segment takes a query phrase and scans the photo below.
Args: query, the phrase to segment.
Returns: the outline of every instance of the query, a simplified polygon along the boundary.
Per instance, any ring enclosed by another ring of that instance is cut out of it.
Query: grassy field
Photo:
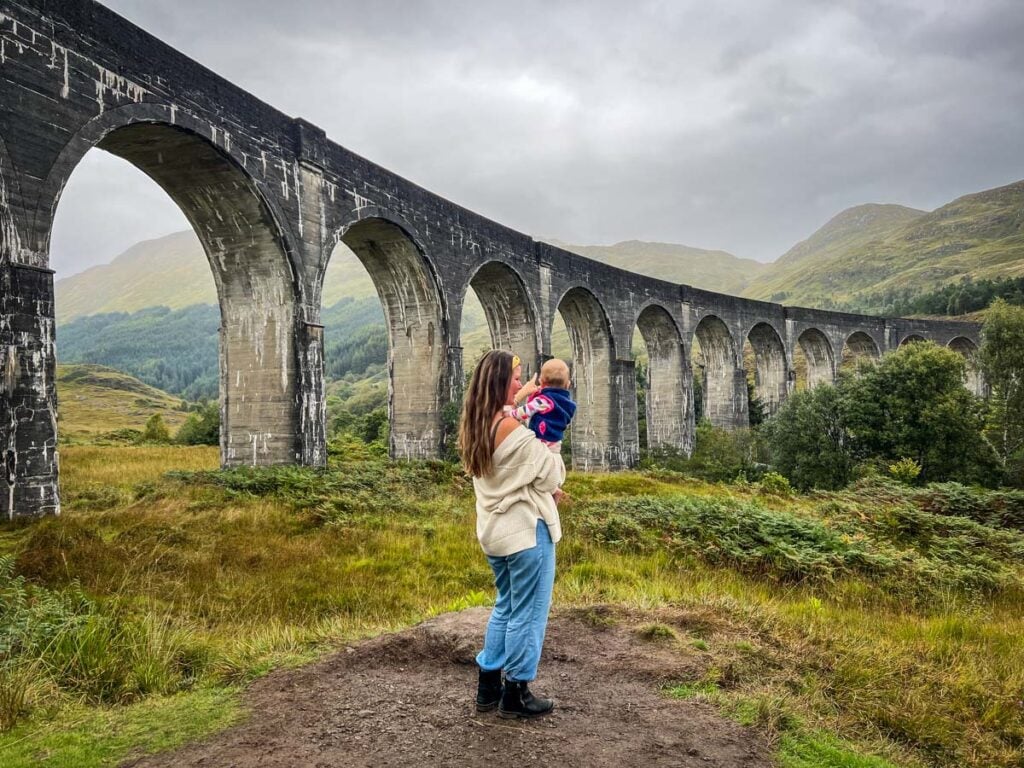
[[[241,718],[238,687],[275,666],[302,663],[348,640],[408,626],[436,613],[487,603],[491,597],[490,574],[474,538],[472,489],[454,466],[437,463],[350,462],[320,474],[306,469],[218,472],[215,448],[69,446],[62,451],[64,516],[37,524],[0,526],[0,640],[0,765],[109,765],[133,753],[165,749]],[[775,739],[782,766],[1018,766],[1024,758],[1022,567],[1024,535],[929,511],[922,495],[882,482],[841,493],[795,496],[756,484],[712,485],[664,472],[571,476],[555,598],[557,607],[609,604],[652,613],[667,605],[690,611],[701,630],[673,639],[681,653],[705,655],[710,671],[703,679],[678,681],[664,695],[707,698],[728,715],[763,729]]]
[[[122,430],[142,430],[148,418],[158,412],[173,435],[186,419],[187,413],[180,409],[181,400],[145,384],[133,377],[102,366],[78,364],[57,366],[58,408],[61,443],[93,442]]]

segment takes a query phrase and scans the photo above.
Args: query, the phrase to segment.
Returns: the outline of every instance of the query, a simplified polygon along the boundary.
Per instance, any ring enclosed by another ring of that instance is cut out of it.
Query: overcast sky
[[[930,210],[960,195],[1024,179],[1024,3],[1019,0],[831,2],[788,0],[627,2],[352,0],[107,0],[107,6],[270,104],[321,126],[334,141],[441,195],[522,232],[580,244],[605,244],[633,238],[680,243],[771,261],[846,207],[866,202],[897,203]],[[95,149],[76,170],[57,211],[51,259],[60,277],[109,260],[135,241],[187,228],[188,224],[166,196],[137,170]]]

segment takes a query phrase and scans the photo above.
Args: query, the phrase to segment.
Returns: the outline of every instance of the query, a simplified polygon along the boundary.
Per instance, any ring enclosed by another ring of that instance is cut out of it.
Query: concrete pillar
[[[647,448],[652,451],[666,449],[688,455],[693,451],[695,433],[695,421],[692,391],[692,371],[688,363],[681,359],[659,358],[649,353],[648,385],[646,394]]]
[[[729,429],[741,429],[749,426],[746,372],[742,367],[734,366],[731,371],[715,372],[705,369],[704,408],[704,417],[714,426]]]
[[[611,366],[613,390],[617,393],[611,411],[612,422],[605,443],[605,466],[611,470],[628,469],[636,466],[639,462],[639,440],[637,414],[636,374],[634,360],[614,360]]]
[[[713,425],[727,429],[745,428],[749,426],[746,374],[742,362],[742,346],[738,347],[725,323],[713,316],[706,316],[695,330],[703,361],[702,379],[703,383],[703,417]]]
[[[58,474],[59,460],[56,446],[57,428],[53,276],[51,270],[16,265],[0,260],[0,469],[3,479],[0,483],[0,518],[7,519],[60,513]]]
[[[458,427],[464,391],[465,375],[463,348],[459,346],[450,345],[446,356],[448,372],[445,382],[442,386],[441,396],[442,408],[442,458],[450,458],[456,456],[456,445],[458,434]]]
[[[324,467],[327,462],[326,435],[326,404],[324,374],[324,327],[317,323],[304,322],[299,324],[297,345],[300,422],[298,439],[301,454],[300,463],[309,466]]]
[[[573,395],[579,405],[570,430],[573,468],[582,471],[596,471],[624,469],[636,466],[639,459],[639,444],[636,403],[635,366],[632,361],[614,361],[602,362],[597,369],[588,359],[576,363],[573,372]]]
[[[821,384],[830,384],[834,381],[836,373],[835,358],[831,344],[825,334],[814,328],[805,330],[799,337],[797,343],[802,351],[807,363],[807,388],[812,388]]]
[[[281,300],[257,293],[238,297],[222,290],[221,299],[220,359],[221,451],[224,466],[261,466],[298,463],[302,460],[301,418],[297,385],[298,372],[296,342],[305,336],[307,330],[298,322],[291,297]],[[317,404],[307,404],[306,410],[318,411]]]
[[[775,413],[787,397],[789,389],[788,366],[784,346],[778,333],[768,323],[758,323],[749,333],[748,338],[753,348],[756,368],[755,373],[755,391],[764,408],[764,416],[770,416]]]
[[[667,312],[658,307],[649,307],[639,317],[638,326],[647,348],[649,360],[646,397],[647,447],[651,451],[668,450],[688,455],[692,452],[695,432],[692,387],[692,373],[678,329]]]

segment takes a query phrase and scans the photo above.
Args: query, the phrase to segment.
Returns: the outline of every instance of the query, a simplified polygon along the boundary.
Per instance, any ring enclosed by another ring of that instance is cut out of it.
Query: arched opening
[[[403,227],[382,218],[367,218],[350,225],[342,233],[331,257],[348,258],[348,273],[363,278],[362,270],[354,269],[352,256],[362,264],[383,309],[387,354],[387,402],[389,454],[395,458],[433,458],[440,454],[445,436],[441,417],[449,388],[447,351],[449,335],[441,295],[428,260],[413,238]],[[329,373],[331,365],[329,358],[325,363]]]
[[[692,452],[694,436],[694,418],[691,406],[692,388],[692,376],[679,329],[665,308],[651,305],[642,312],[636,322],[645,355],[638,354],[636,337],[634,333],[634,359],[638,372],[638,387],[643,386],[642,400],[645,411],[641,414],[644,421],[647,450],[680,452],[688,455]]]
[[[462,344],[466,369],[478,359],[470,350],[481,345],[475,341],[474,330],[480,326],[489,335],[489,347],[511,350],[522,360],[524,381],[538,370],[539,353],[536,315],[532,301],[520,276],[510,267],[499,262],[489,262],[476,271],[470,282],[463,309],[463,329]],[[482,313],[485,323],[478,325],[477,311]]]
[[[962,355],[966,361],[965,378],[964,383],[966,388],[975,395],[982,397],[986,395],[986,388],[978,361],[978,347],[974,342],[965,337],[956,337],[949,342],[948,347],[952,350]]]
[[[785,400],[789,387],[788,374],[789,368],[786,357],[785,347],[777,331],[769,323],[758,323],[750,330],[745,341],[744,363],[748,379],[752,379],[752,393],[762,418],[767,418],[774,414]],[[751,353],[748,359],[747,349]]]
[[[854,372],[861,361],[877,361],[880,357],[880,350],[878,345],[870,335],[860,330],[850,335],[844,342],[840,365],[840,370],[844,372]]]
[[[271,211],[254,182],[239,164],[205,137],[181,127],[155,122],[139,122],[112,129],[96,145],[147,174],[174,202],[192,226],[213,277],[214,290],[207,293],[199,285],[194,296],[201,302],[214,294],[220,311],[186,319],[204,331],[196,339],[190,336],[193,327],[178,317],[159,317],[155,323],[173,343],[192,345],[196,354],[208,349],[209,323],[216,334],[213,349],[220,349],[211,379],[182,395],[211,394],[219,403],[221,461],[224,465],[293,463],[304,460],[297,393],[296,302],[292,270],[283,237]],[[170,312],[189,305],[188,287],[182,290],[181,264],[166,264],[168,277],[162,282],[143,269],[116,273],[129,275],[114,287],[119,301],[154,302],[148,306],[177,303]],[[73,141],[46,184],[59,191],[80,160]],[[172,380],[179,361],[162,359],[153,371]],[[165,247],[195,247],[195,240],[190,234],[180,235]],[[202,374],[209,361],[199,360],[184,363]],[[147,328],[141,328],[133,340],[137,347]],[[53,228],[44,231],[48,251]],[[112,276],[104,287],[107,291],[118,278]],[[153,296],[138,296],[146,288],[153,290]],[[161,302],[163,292],[175,297]],[[128,310],[145,306],[126,304]]]
[[[635,389],[633,383],[623,380],[623,373],[616,364],[610,327],[605,311],[595,296],[586,289],[578,287],[568,291],[558,304],[558,311],[567,329],[571,351],[572,388],[574,397],[579,406],[570,429],[573,467],[582,470],[621,468],[635,463],[638,448],[635,444]],[[631,398],[634,403],[622,402]]]
[[[905,345],[915,343],[921,343],[927,341],[924,337],[917,334],[909,334],[900,342],[899,347],[903,347]]]
[[[835,367],[832,346],[827,337],[820,330],[813,328],[809,328],[802,332],[798,338],[797,345],[798,351],[794,353],[794,369],[796,373],[796,388],[799,390],[833,382]]]
[[[713,425],[728,428],[739,428],[748,426],[746,383],[744,369],[737,365],[736,345],[728,328],[720,318],[708,314],[699,323],[695,332],[691,358],[701,389],[702,417]]]

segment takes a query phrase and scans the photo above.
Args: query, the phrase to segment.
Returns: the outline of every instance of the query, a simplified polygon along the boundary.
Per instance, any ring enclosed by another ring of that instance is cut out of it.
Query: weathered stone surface
[[[0,518],[31,515],[59,514],[57,435],[57,410],[55,380],[53,278],[49,270],[0,262],[0,468],[3,474],[0,484]]]
[[[798,344],[809,358],[811,384],[833,379],[845,345],[860,352],[890,350],[914,336],[932,339],[970,356],[979,342],[977,325],[865,317],[755,302],[647,278],[562,251],[474,214],[333,143],[319,127],[275,110],[91,0],[0,0],[0,282],[0,447],[3,451],[0,515],[37,515],[58,512],[52,278],[47,269],[52,218],[65,183],[84,154],[96,145],[126,159],[154,178],[189,217],[209,257],[222,311],[221,364],[222,461],[226,465],[295,463],[321,465],[326,461],[321,292],[326,264],[339,241],[353,249],[374,279],[385,311],[389,333],[391,453],[398,458],[437,457],[445,439],[444,409],[459,393],[462,374],[460,323],[465,293],[474,289],[484,307],[494,345],[513,349],[532,371],[549,354],[552,323],[559,312],[570,330],[579,414],[571,432],[577,468],[600,469],[633,466],[639,454],[631,338],[638,325],[651,354],[647,417],[649,446],[689,452],[693,445],[692,340],[699,337],[704,356],[705,411],[714,423],[733,427],[747,424],[747,394],[742,356],[747,338],[755,350],[757,394],[771,412],[793,387],[793,354]]]

